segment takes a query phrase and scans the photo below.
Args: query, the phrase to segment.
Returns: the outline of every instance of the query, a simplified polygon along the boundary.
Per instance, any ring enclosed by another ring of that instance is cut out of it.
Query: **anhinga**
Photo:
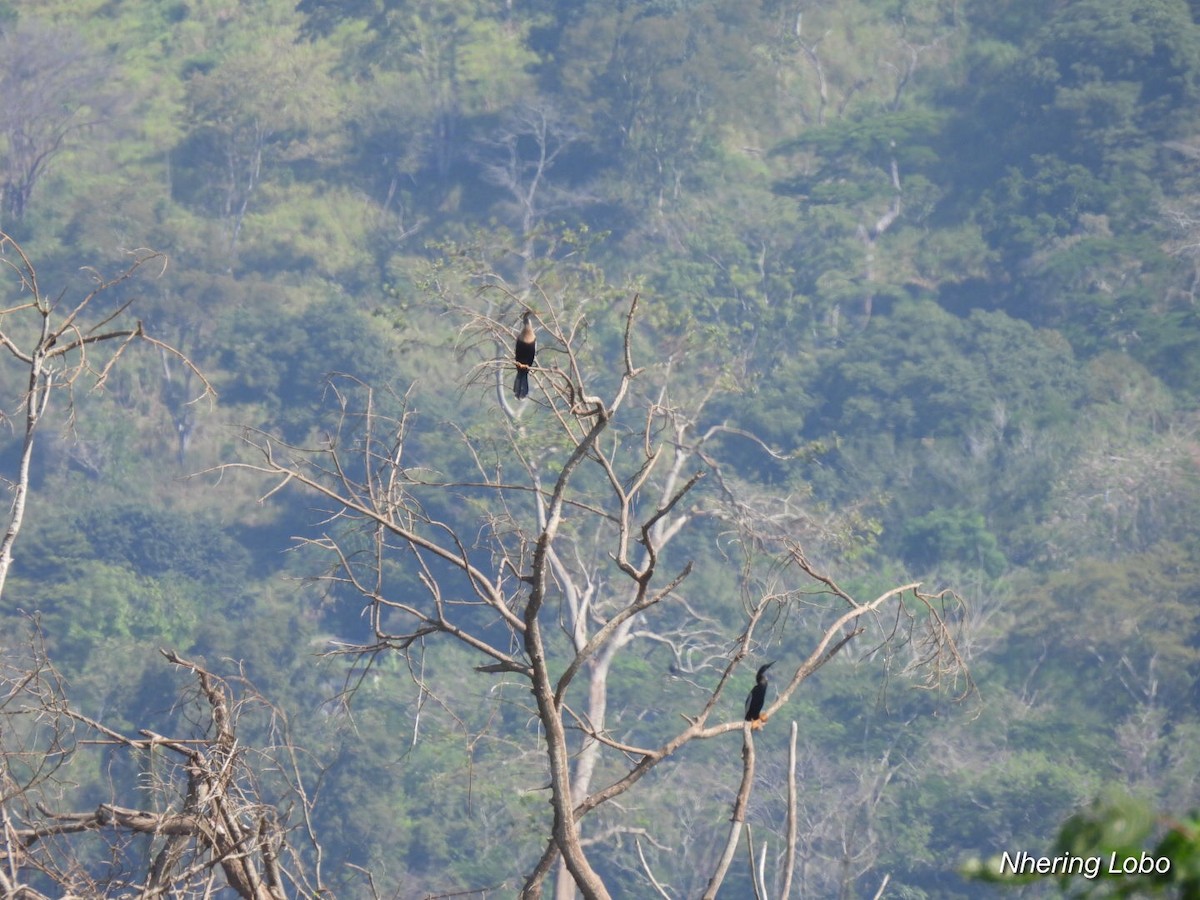
[[[767,670],[775,663],[772,661],[760,667],[757,673],[755,686],[747,696],[746,703],[745,720],[751,722],[752,729],[762,728],[768,718],[762,712],[765,703],[768,686]]]
[[[513,385],[513,390],[517,399],[524,399],[529,394],[529,369],[534,363],[536,351],[536,338],[531,319],[531,312],[527,310],[523,316],[523,328],[516,340],[514,355],[516,366],[516,373]]]

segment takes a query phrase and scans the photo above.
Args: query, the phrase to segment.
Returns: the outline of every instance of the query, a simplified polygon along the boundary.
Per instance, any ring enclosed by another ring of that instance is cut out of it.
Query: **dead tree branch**
[[[304,857],[319,859],[319,848],[307,825],[311,808],[295,747],[288,741],[253,749],[238,736],[243,718],[263,712],[273,722],[282,715],[242,681],[241,691],[200,664],[164,650],[165,659],[195,679],[190,704],[205,725],[203,737],[169,737],[144,729],[136,736],[125,735],[72,709],[63,692],[63,683],[46,657],[35,622],[25,650],[9,649],[0,672],[0,804],[3,832],[0,836],[0,864],[6,896],[39,896],[27,886],[30,875],[56,885],[62,896],[108,896],[132,891],[143,897],[199,897],[221,881],[244,900],[270,900],[318,896],[323,890],[319,864],[311,867]],[[141,786],[131,786],[130,793],[143,799],[149,785],[152,801],[134,806],[106,801],[89,810],[56,810],[70,781],[68,768],[75,758],[115,750],[137,756],[150,764],[149,777]],[[88,835],[101,839],[105,859],[121,864],[101,867],[89,855],[97,845],[73,840]],[[138,854],[127,839],[138,834],[151,838],[150,853]],[[310,843],[294,840],[297,825]]]
[[[54,298],[44,292],[34,265],[20,245],[8,235],[0,231],[0,271],[7,271],[16,283],[20,301],[0,310],[0,347],[27,372],[25,393],[22,399],[23,439],[15,476],[9,479],[13,497],[4,535],[0,542],[0,590],[2,594],[12,562],[13,547],[23,524],[36,436],[55,395],[64,390],[70,406],[73,389],[82,379],[91,377],[94,389],[101,388],[131,345],[141,340],[177,358],[196,375],[204,389],[198,398],[216,395],[208,381],[183,353],[146,333],[140,320],[124,324],[137,296],[131,296],[106,313],[98,312],[90,319],[99,298],[122,288],[144,269],[166,265],[165,255],[145,249],[131,251],[128,265],[115,276],[107,278],[88,268],[92,286],[73,305],[65,303],[65,291]]]
[[[722,460],[722,440],[746,441],[778,462],[792,457],[736,427],[703,419],[717,381],[701,359],[644,368],[634,364],[640,300],[635,293],[618,311],[612,300],[554,293],[537,284],[519,293],[505,289],[497,275],[482,272],[483,291],[449,302],[449,314],[461,316],[460,348],[476,362],[466,379],[482,399],[500,393],[484,414],[488,443],[457,422],[443,432],[459,440],[470,471],[435,472],[408,459],[416,422],[409,409],[416,387],[397,397],[341,377],[331,391],[339,424],[319,447],[294,447],[261,432],[246,433],[252,459],[224,466],[252,472],[269,482],[264,497],[295,487],[326,504],[325,534],[308,542],[328,553],[332,564],[321,580],[365,600],[370,631],[362,641],[342,641],[338,652],[411,654],[435,634],[451,638],[483,659],[474,672],[521,681],[530,692],[537,737],[551,809],[540,854],[525,880],[521,895],[537,899],[553,871],[556,897],[609,895],[591,860],[621,827],[585,834],[588,814],[622,796],[691,741],[716,739],[744,729],[739,698],[727,700],[747,660],[799,615],[814,627],[767,712],[781,711],[801,684],[869,628],[900,620],[907,628],[881,632],[881,643],[904,640],[923,651],[910,662],[936,685],[963,661],[954,648],[952,597],[943,611],[914,584],[897,586],[870,600],[857,599],[809,561],[797,539],[819,527],[796,503],[754,497]],[[668,739],[618,729],[608,701],[615,665],[633,646],[672,654],[689,694]],[[743,583],[732,629],[690,597],[696,572],[712,562],[678,555],[679,536],[697,531],[713,541]],[[514,321],[528,308],[538,323],[538,353],[527,399],[511,401],[504,388],[510,380]],[[396,592],[384,572],[401,566],[418,587]],[[605,815],[622,815],[614,802]]]

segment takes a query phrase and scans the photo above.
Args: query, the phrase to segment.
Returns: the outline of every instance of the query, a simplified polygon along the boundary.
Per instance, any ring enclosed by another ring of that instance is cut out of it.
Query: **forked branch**
[[[136,303],[133,295],[108,312],[98,312],[91,318],[97,299],[134,278],[142,269],[157,261],[165,268],[166,256],[147,250],[134,251],[126,268],[113,278],[104,278],[92,269],[92,287],[68,309],[61,309],[65,292],[54,299],[43,293],[35,267],[21,246],[10,236],[0,231],[0,266],[14,276],[22,301],[0,311],[0,345],[25,373],[26,388],[22,401],[24,423],[22,446],[14,477],[9,479],[14,494],[4,535],[0,542],[0,591],[2,595],[12,561],[13,547],[23,525],[36,434],[56,393],[65,389],[70,405],[74,387],[86,374],[94,377],[94,387],[100,389],[130,346],[139,341],[151,344],[163,352],[175,356],[196,375],[204,390],[190,402],[216,394],[209,382],[187,356],[169,344],[148,336],[140,320],[124,326],[118,324]]]

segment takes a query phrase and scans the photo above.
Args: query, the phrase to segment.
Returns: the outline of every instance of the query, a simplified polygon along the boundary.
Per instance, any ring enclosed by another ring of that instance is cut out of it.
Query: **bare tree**
[[[193,691],[183,691],[183,735],[168,737],[143,728],[136,737],[120,733],[78,712],[67,699],[63,681],[46,656],[36,626],[27,645],[6,645],[0,655],[0,891],[9,898],[125,896],[154,897],[202,897],[225,885],[245,900],[271,900],[314,896],[322,890],[319,849],[308,823],[312,805],[301,776],[301,761],[288,732],[286,718],[239,676],[233,684],[170,651],[162,651],[169,662],[195,679]],[[109,789],[130,796],[131,806],[108,799],[86,809],[71,808],[66,798],[80,794],[74,773],[115,752],[127,756],[141,768],[137,783]],[[266,736],[255,748],[238,732],[248,719]],[[299,828],[306,840],[294,841],[290,833]]]
[[[560,156],[581,137],[582,131],[547,100],[534,99],[520,104],[506,116],[500,128],[474,155],[481,164],[483,177],[509,194],[521,245],[518,252],[521,270],[517,282],[523,286],[530,282],[538,230],[547,215],[579,205],[585,199],[583,195],[551,183],[549,179],[551,170]]]
[[[845,21],[845,10],[834,5],[812,10],[815,21],[806,21],[806,4],[798,3],[793,10],[781,10],[780,24],[791,25],[787,31],[780,29],[781,60],[798,60],[802,55],[816,85],[799,92],[817,95],[800,101],[799,112],[805,123],[824,126],[831,106],[837,119],[843,118],[857,97],[868,97],[894,111],[900,109],[903,97],[925,56],[945,56],[948,45],[959,30],[957,19],[947,20],[939,11],[929,11],[916,15],[910,10],[898,16],[880,19],[867,28]],[[836,48],[822,57],[822,47],[828,41]],[[855,45],[855,52],[847,52],[846,43]],[[820,31],[819,35],[806,37],[806,32]]]
[[[203,387],[198,398],[212,394],[210,385],[188,359],[172,347],[146,333],[140,321],[131,320],[130,310],[138,295],[128,292],[111,306],[102,307],[101,298],[108,299],[144,269],[167,263],[163,255],[149,250],[133,250],[130,263],[114,277],[106,277],[92,269],[87,269],[91,284],[81,297],[67,299],[67,290],[53,296],[44,291],[35,268],[20,246],[8,235],[0,231],[0,273],[6,273],[16,281],[15,300],[0,307],[0,346],[26,374],[26,389],[20,400],[23,438],[16,474],[6,480],[13,497],[5,533],[0,543],[0,594],[4,588],[13,557],[13,548],[24,520],[36,436],[55,395],[62,391],[70,402],[76,384],[90,377],[94,388],[103,386],[111,371],[131,345],[137,342],[151,344],[163,352],[177,357],[196,374]]]
[[[219,218],[226,252],[231,261],[235,256],[247,216],[272,163],[289,153],[302,156],[305,138],[314,141],[333,113],[329,79],[314,45],[291,40],[283,32],[263,37],[253,50],[232,53],[210,72],[191,76],[186,89],[198,139],[210,144],[209,154],[201,154],[196,167],[211,176],[199,185],[198,195]]]
[[[416,655],[430,636],[451,637],[479,654],[478,673],[522,680],[532,693],[552,810],[540,858],[524,878],[523,897],[542,897],[546,878],[560,864],[555,895],[610,896],[591,859],[604,841],[583,834],[588,814],[604,808],[604,834],[647,836],[623,819],[614,802],[689,743],[744,732],[736,677],[744,659],[791,626],[808,641],[766,712],[783,708],[800,684],[870,627],[879,635],[876,653],[923,672],[931,688],[964,674],[954,640],[955,598],[923,594],[916,584],[899,585],[870,600],[858,600],[817,569],[796,539],[817,533],[822,524],[794,498],[755,496],[722,457],[734,440],[786,459],[746,432],[700,418],[720,379],[689,353],[648,369],[634,363],[639,298],[613,316],[598,297],[572,296],[559,300],[537,292],[540,337],[530,399],[514,405],[506,393],[513,332],[495,317],[459,305],[468,346],[498,349],[475,368],[471,384],[493,386],[499,401],[501,433],[485,441],[451,424],[474,471],[439,475],[408,455],[419,437],[409,404],[346,378],[334,383],[341,421],[321,446],[293,447],[257,431],[246,436],[256,458],[224,467],[252,470],[277,481],[271,492],[296,484],[329,505],[328,532],[307,542],[330,553],[329,588],[366,599],[371,632],[363,641],[346,641],[340,652],[373,658],[382,651]],[[686,693],[676,699],[683,722],[664,739],[613,726],[608,704],[614,662],[634,649],[667,651]],[[696,567],[713,574],[723,566],[736,572],[742,600],[718,617],[704,611],[690,588]],[[675,549],[685,533],[712,541],[716,559],[697,560]],[[397,566],[415,573],[420,590],[395,590],[391,586]],[[480,511],[474,523],[457,515],[465,507]]]
[[[68,149],[72,138],[111,118],[117,99],[105,86],[111,83],[111,64],[88,48],[78,33],[66,26],[50,25],[22,16],[18,23],[0,31],[0,149],[0,171],[3,205],[0,214],[16,223],[23,219],[35,188],[55,158]]]

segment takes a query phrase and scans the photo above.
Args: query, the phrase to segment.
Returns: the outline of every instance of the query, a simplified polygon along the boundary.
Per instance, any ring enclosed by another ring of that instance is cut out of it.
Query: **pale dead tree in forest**
[[[240,677],[230,682],[171,651],[162,651],[168,661],[195,682],[182,692],[180,736],[167,736],[145,729],[132,737],[81,714],[66,698],[64,682],[45,655],[40,632],[34,623],[27,644],[8,643],[0,649],[0,887],[5,898],[132,896],[184,898],[209,896],[224,889],[245,900],[280,900],[321,895],[320,850],[310,826],[311,801],[301,776],[302,760],[291,739],[285,717]],[[78,779],[90,770],[111,769],[116,755],[138,770],[137,783],[107,785],[111,798],[85,808],[72,808],[70,798],[81,795]],[[254,746],[242,732],[254,732]]]
[[[174,347],[149,335],[131,313],[137,297],[130,283],[139,273],[165,267],[166,257],[146,249],[132,251],[124,268],[110,278],[93,269],[84,269],[90,285],[77,297],[64,290],[53,296],[41,285],[36,269],[19,244],[0,231],[0,290],[5,291],[0,304],[0,346],[25,386],[19,398],[19,411],[0,410],[2,420],[21,432],[22,441],[15,474],[2,477],[13,497],[0,549],[0,594],[4,589],[13,558],[13,548],[24,520],[35,440],[54,396],[63,393],[72,416],[74,389],[82,383],[99,390],[130,347],[137,343],[148,344],[179,360],[196,375],[203,388],[194,400],[213,394],[211,386],[191,361]]]
[[[211,166],[196,192],[196,202],[207,205],[219,216],[224,250],[230,259],[235,257],[251,206],[259,194],[273,162],[285,153],[305,154],[304,144],[317,143],[317,133],[329,122],[328,77],[314,44],[293,40],[282,32],[269,38],[259,38],[252,49],[224,56],[218,65],[189,77],[186,90],[195,137],[212,147],[196,155],[201,168]]]
[[[779,75],[793,90],[799,114],[804,121],[818,127],[813,131],[838,133],[856,108],[867,105],[895,114],[903,112],[904,96],[923,62],[931,58],[943,65],[952,51],[954,36],[960,32],[957,23],[931,11],[882,20],[867,28],[844,22],[844,13],[834,5],[808,18],[802,3],[796,7],[790,33],[780,33]],[[838,182],[858,181],[869,190],[869,198],[859,208],[853,234],[863,249],[861,273],[832,273],[825,278],[831,286],[845,279],[855,286],[857,312],[853,324],[860,329],[870,322],[877,293],[879,240],[901,217],[903,193],[900,162],[909,148],[892,140],[864,155],[861,145],[852,146],[862,136],[860,132],[850,144],[837,147],[830,159]],[[826,313],[829,329],[835,338],[843,330],[843,303],[838,299]],[[875,112],[865,118],[881,135],[895,128]],[[848,173],[847,162],[861,156],[866,167]],[[812,70],[809,78],[792,80],[802,67]]]
[[[815,82],[815,97],[799,101],[800,117],[807,123],[824,126],[832,106],[838,119],[845,118],[856,97],[865,96],[893,111],[899,110],[906,90],[910,85],[924,57],[933,55],[940,64],[949,55],[951,39],[961,30],[956,21],[949,21],[935,12],[925,17],[908,15],[876,22],[872,29],[842,22],[843,11],[831,6],[828,10],[815,12],[816,22],[806,21],[804,8],[796,8],[792,17],[783,12],[779,24],[789,23],[791,28],[779,28],[780,46],[800,52],[779,54],[781,60],[790,61],[802,56]],[[814,93],[814,87],[802,84],[797,93]],[[834,46],[828,54],[822,56],[822,45],[827,41]]]
[[[95,134],[98,125],[115,120],[121,102],[119,92],[112,90],[114,65],[86,46],[81,35],[70,26],[50,24],[22,15],[17,22],[0,27],[0,143],[0,220],[8,227],[24,219],[38,182],[45,176],[55,159],[71,148],[73,139],[82,133]]]
[[[524,877],[522,897],[539,898],[557,865],[556,896],[610,897],[593,861],[607,846],[600,835],[627,835],[639,851],[653,837],[627,820],[616,801],[690,742],[742,733],[743,661],[788,629],[789,654],[766,712],[779,712],[803,681],[870,627],[882,633],[875,651],[921,648],[911,662],[936,687],[965,678],[953,634],[957,612],[953,598],[923,594],[916,584],[900,585],[866,601],[854,597],[813,566],[795,538],[816,530],[812,517],[789,499],[755,497],[724,458],[735,440],[786,460],[753,435],[702,416],[719,380],[696,351],[648,368],[637,365],[639,297],[624,305],[566,288],[551,292],[536,285],[520,299],[497,288],[516,318],[532,297],[539,328],[539,352],[528,399],[513,405],[506,389],[512,370],[513,327],[493,314],[494,302],[455,301],[450,312],[462,317],[465,342],[483,357],[466,380],[482,399],[497,397],[486,435],[452,423],[438,433],[457,435],[470,471],[438,474],[422,460],[412,391],[400,402],[347,378],[334,385],[342,419],[319,446],[293,447],[257,430],[246,436],[255,458],[223,467],[254,471],[275,481],[267,493],[298,485],[328,507],[327,534],[305,542],[329,553],[334,565],[325,577],[335,595],[365,598],[371,633],[342,651],[371,658],[384,651],[418,656],[430,636],[450,637],[478,654],[477,673],[524,681],[531,693],[552,808],[540,855]],[[682,664],[670,722],[651,735],[608,708],[616,660],[665,648]],[[713,575],[732,568],[741,594],[717,612],[700,608],[703,585],[693,586],[693,570]],[[688,538],[721,548],[707,560],[679,548]],[[585,836],[584,824],[592,812],[604,828]],[[395,587],[396,571],[412,573],[407,590]]]
[[[587,198],[582,193],[551,182],[550,173],[559,157],[581,138],[582,130],[546,100],[532,99],[518,105],[505,119],[489,140],[480,142],[479,149],[472,155],[480,165],[483,178],[508,193],[515,230],[522,244],[516,250],[522,270],[517,278],[519,284],[528,284],[532,278],[530,268],[535,261],[538,233],[547,216],[581,205]]]
[[[853,760],[831,759],[819,748],[809,745],[800,748],[804,758],[797,760],[805,790],[802,799],[793,799],[800,837],[794,849],[797,859],[795,876],[800,896],[854,897],[861,886],[860,879],[877,865],[883,838],[879,831],[879,821],[888,786],[902,767],[891,759],[890,749],[874,760]]]

